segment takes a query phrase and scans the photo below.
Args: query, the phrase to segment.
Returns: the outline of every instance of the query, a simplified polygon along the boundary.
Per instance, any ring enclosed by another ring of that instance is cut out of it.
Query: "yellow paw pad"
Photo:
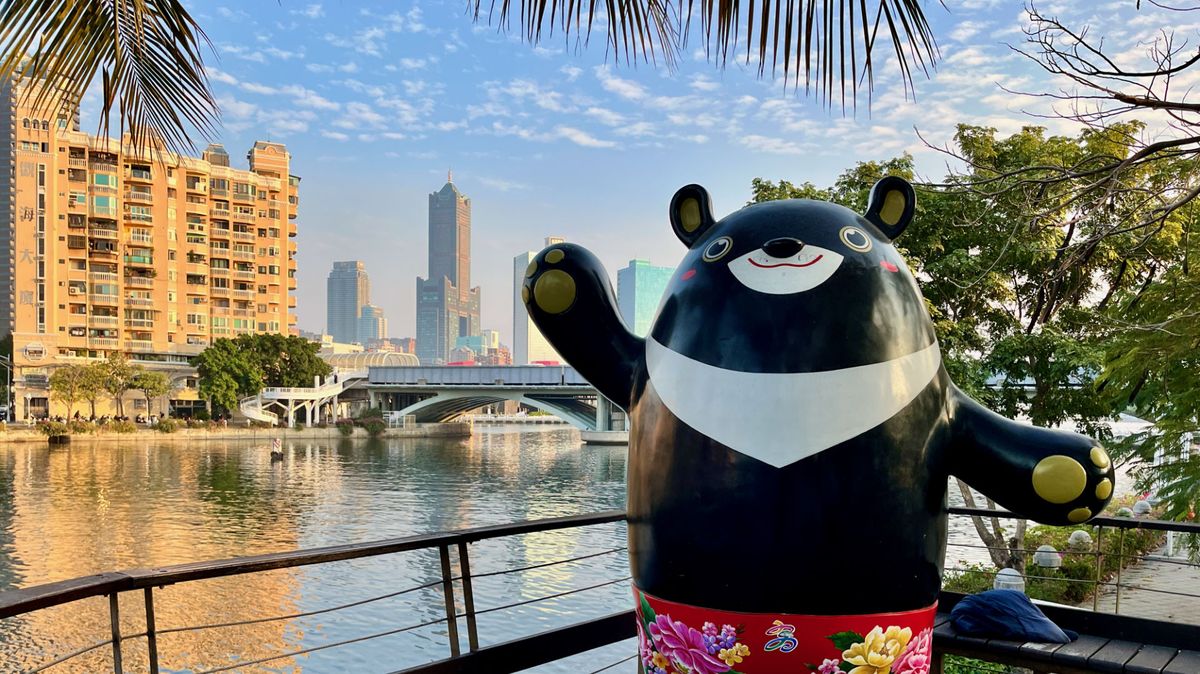
[[[1098,499],[1105,500],[1111,496],[1113,487],[1112,481],[1107,478],[1105,478],[1098,483],[1095,489],[1095,494]]]
[[[550,264],[556,264],[564,259],[565,253],[560,249],[555,249],[546,253],[544,260]]]
[[[1085,521],[1092,516],[1092,511],[1087,507],[1074,509],[1068,515],[1068,520],[1074,523],[1080,523]]]
[[[1087,476],[1084,468],[1079,462],[1065,455],[1054,455],[1042,459],[1035,467],[1032,474],[1032,484],[1037,495],[1048,502],[1056,504],[1065,504],[1079,497],[1085,490],[1087,483]]]
[[[533,293],[536,304],[541,310],[551,314],[558,314],[564,312],[573,304],[576,294],[576,287],[574,279],[567,273],[560,270],[552,270],[543,274],[535,283]]]
[[[532,278],[535,274],[538,268],[537,262],[538,261],[534,260],[529,263],[525,272],[525,278]]]
[[[522,301],[526,304],[528,304],[530,299],[530,291],[528,286],[522,286],[521,291],[521,295]]]
[[[1107,469],[1110,464],[1110,460],[1106,452],[1101,447],[1093,447],[1090,453],[1090,459],[1094,465],[1102,470]]]

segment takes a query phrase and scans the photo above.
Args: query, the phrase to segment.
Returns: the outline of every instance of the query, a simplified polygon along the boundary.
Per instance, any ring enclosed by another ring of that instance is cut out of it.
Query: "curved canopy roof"
[[[364,352],[333,354],[321,356],[330,366],[345,370],[358,370],[373,367],[396,366],[419,366],[419,360],[414,354],[406,353],[373,351],[371,352]]]

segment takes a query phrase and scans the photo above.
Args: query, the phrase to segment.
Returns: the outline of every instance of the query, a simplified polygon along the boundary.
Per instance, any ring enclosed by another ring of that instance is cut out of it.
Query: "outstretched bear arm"
[[[1093,439],[1074,433],[1035,427],[1014,422],[984,408],[952,385],[951,415],[953,439],[948,453],[950,472],[1019,516],[1054,525],[1068,525],[1084,522],[1099,514],[1110,500],[1114,487],[1114,468],[1105,450]]]
[[[578,245],[563,243],[550,246],[539,253],[527,268],[521,292],[527,310],[540,331],[560,355],[607,398],[625,410],[629,407],[636,366],[644,356],[644,340],[631,333],[619,315],[608,275],[600,261],[588,250]]]

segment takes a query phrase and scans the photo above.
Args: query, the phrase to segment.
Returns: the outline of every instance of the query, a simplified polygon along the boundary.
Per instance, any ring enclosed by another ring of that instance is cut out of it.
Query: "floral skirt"
[[[647,594],[636,588],[640,670],[646,674],[792,674],[810,672],[821,674],[929,674],[932,654],[932,630],[937,603],[922,609],[892,613],[857,615],[752,614],[715,610],[671,602]]]

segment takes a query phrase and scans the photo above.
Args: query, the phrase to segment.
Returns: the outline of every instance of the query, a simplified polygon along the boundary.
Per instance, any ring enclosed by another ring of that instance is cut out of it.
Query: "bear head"
[[[912,186],[899,177],[886,177],[874,186],[865,215],[836,204],[804,199],[783,200],[750,205],[718,221],[713,217],[708,192],[694,184],[680,189],[671,202],[670,217],[675,234],[689,248],[667,287],[649,338],[672,350],[712,366],[751,372],[805,372],[839,369],[895,359],[933,344],[934,330],[915,280],[892,242],[911,224],[916,198]]]

